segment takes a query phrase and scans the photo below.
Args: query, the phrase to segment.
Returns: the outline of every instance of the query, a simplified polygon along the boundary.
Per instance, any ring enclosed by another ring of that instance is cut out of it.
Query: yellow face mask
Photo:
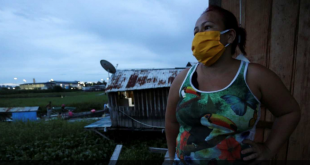
[[[208,31],[196,33],[192,43],[192,48],[193,54],[199,62],[205,64],[203,65],[209,66],[213,64],[220,58],[223,53],[225,49],[229,44],[229,42],[225,47],[220,41],[220,35],[225,33],[229,31],[231,29],[228,29],[221,32],[219,31]]]

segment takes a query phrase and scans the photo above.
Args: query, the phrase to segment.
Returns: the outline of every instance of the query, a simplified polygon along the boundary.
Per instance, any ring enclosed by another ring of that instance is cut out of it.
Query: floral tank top
[[[255,129],[260,117],[260,103],[250,90],[246,82],[246,75],[248,63],[244,61],[241,61],[239,69],[231,83],[226,87],[220,90],[207,92],[198,90],[193,86],[192,79],[194,73],[199,63],[190,68],[181,86],[179,93],[179,101],[177,107],[176,117],[180,125],[180,128],[176,143],[176,153],[179,159],[180,159],[187,164],[213,164],[219,161],[223,163],[232,163],[236,160],[242,160],[243,156],[240,151],[250,146],[241,143],[245,139],[253,140],[255,135]]]

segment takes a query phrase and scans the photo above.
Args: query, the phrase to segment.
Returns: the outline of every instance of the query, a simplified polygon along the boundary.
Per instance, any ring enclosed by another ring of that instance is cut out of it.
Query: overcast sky
[[[208,6],[208,0],[86,0],[73,0],[69,1],[59,0],[0,0],[0,84],[21,84],[23,79],[30,83],[34,77],[37,82],[46,82],[51,79],[69,81],[97,81],[108,78],[108,73],[100,66],[100,59],[109,60],[113,65],[119,64],[117,69],[140,68],[163,68],[184,67],[188,61],[196,61],[191,52],[191,45],[194,25],[198,17]]]

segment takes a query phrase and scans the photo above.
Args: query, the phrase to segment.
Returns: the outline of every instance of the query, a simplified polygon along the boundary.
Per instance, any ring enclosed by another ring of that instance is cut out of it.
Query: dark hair
[[[236,32],[236,37],[232,44],[230,45],[232,46],[231,53],[234,54],[235,54],[236,47],[238,46],[241,52],[245,55],[246,55],[245,49],[246,39],[246,32],[244,28],[240,27],[239,28],[238,22],[236,18],[233,13],[218,6],[216,6],[210,5],[203,13],[203,14],[209,12],[209,11],[213,11],[219,13],[224,23],[225,29],[234,29]]]

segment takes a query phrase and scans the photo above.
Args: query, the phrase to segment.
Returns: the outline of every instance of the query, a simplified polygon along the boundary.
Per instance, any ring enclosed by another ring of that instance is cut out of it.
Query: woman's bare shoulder
[[[275,73],[271,70],[264,66],[260,64],[254,63],[249,63],[248,68],[248,75],[249,77],[254,79],[258,81],[259,82],[267,82],[271,80],[271,81],[275,79],[279,79],[279,78],[276,73]]]
[[[183,70],[177,75],[172,84],[172,86],[179,86],[180,87],[186,76],[190,68],[187,68]]]
[[[248,68],[248,79],[251,79],[252,82],[259,87],[259,92],[260,90],[262,100],[261,101],[263,105],[265,105],[266,108],[270,110],[273,115],[277,117],[290,112],[294,110],[298,110],[299,108],[298,104],[278,75],[269,69],[261,65],[257,64],[251,63]]]
[[[189,70],[189,68],[186,68],[178,74],[172,83],[170,88],[169,91],[167,106],[167,112],[173,114],[175,114],[176,110],[176,108],[179,98],[179,90],[182,84],[182,83],[186,76]],[[167,115],[170,116],[176,116],[174,115]],[[175,118],[173,120],[177,120]]]

